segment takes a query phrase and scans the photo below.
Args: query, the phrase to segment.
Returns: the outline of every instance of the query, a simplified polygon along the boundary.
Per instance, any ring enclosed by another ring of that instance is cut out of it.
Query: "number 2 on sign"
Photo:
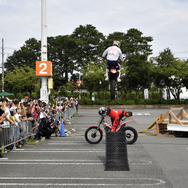
[[[52,62],[50,61],[36,61],[36,76],[52,76]]]
[[[47,65],[44,63],[42,63],[38,66],[40,67],[44,67],[40,70],[39,74],[47,74],[47,72],[43,72],[47,69]]]

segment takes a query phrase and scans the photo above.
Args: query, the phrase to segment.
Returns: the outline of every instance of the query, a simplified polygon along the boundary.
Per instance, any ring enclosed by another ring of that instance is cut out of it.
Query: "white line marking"
[[[63,142],[65,143],[48,143],[48,145],[79,145],[84,143],[85,142],[79,143],[67,143]]]
[[[147,112],[145,113],[133,113],[133,116],[137,115],[138,116],[142,116],[140,115],[144,116],[143,115],[147,116],[151,114]]]
[[[84,187],[96,186],[99,187],[118,187],[128,185],[126,186],[137,185],[139,184],[129,184],[131,183],[127,184],[126,183],[124,184],[94,184],[96,183],[90,184],[82,184],[84,183],[80,184],[62,183],[57,184],[59,183],[45,183],[47,184],[41,183],[0,183],[0,185],[5,186],[38,186],[36,187],[41,186],[52,186],[54,187],[59,186],[63,187],[61,186],[66,186],[70,187],[71,186],[78,187],[82,186],[81,187],[85,186]],[[155,185],[157,184],[140,184],[138,185],[147,186]],[[159,184],[156,185],[160,185],[161,184]]]
[[[80,144],[85,143],[85,141],[82,142],[72,141],[73,142],[67,141],[62,142],[68,144],[70,143],[71,145],[72,143],[75,144],[73,143]],[[61,142],[57,141],[51,141],[46,143],[55,143],[59,144]],[[86,141],[86,143],[87,143],[87,142]]]
[[[96,152],[94,153],[99,152],[105,152],[105,151],[104,149],[98,150],[94,150],[80,149],[72,150],[74,149],[62,149],[64,150],[57,149],[45,150],[47,149],[35,150],[27,150],[24,149],[20,150],[14,150],[10,152],[29,152],[36,153],[34,152],[38,153],[42,153],[46,152],[50,153],[54,152],[52,153],[56,153],[71,152],[93,152],[91,153]]]
[[[122,184],[115,183],[117,184],[110,183],[106,184],[107,183],[97,183],[99,184],[93,183],[52,183],[0,183],[0,185],[2,185],[7,186],[5,185],[14,186],[27,186],[25,185],[32,186],[73,186],[113,186],[117,186],[134,185],[150,186],[153,185],[161,185],[166,183],[165,181],[160,179],[146,178],[105,178],[93,178],[95,177],[90,178],[72,177],[73,178],[69,177],[0,177],[1,180],[65,180],[76,180],[80,181],[81,180],[85,181],[90,180],[96,180],[100,181],[105,180],[111,181],[118,180],[122,180],[126,181]],[[135,183],[132,183],[132,181],[135,181]]]
[[[0,158],[0,160],[4,161],[2,160],[8,160],[8,158]]]
[[[45,162],[68,162],[75,161],[79,162],[77,161],[84,162],[82,161],[94,162],[98,162],[102,160],[73,160],[75,159],[71,160],[67,159],[69,160],[52,160],[54,159],[50,160],[46,159],[42,160],[35,160],[31,159],[21,160],[17,159],[19,160],[7,160],[10,162],[15,162],[13,161],[22,162],[28,162],[26,161],[30,162],[34,161],[35,162],[42,162],[40,161]]]
[[[85,184],[81,183],[76,184],[75,182],[75,184],[71,183],[45,183],[47,184],[43,183],[0,183],[0,185],[5,186],[52,186],[54,187],[59,186],[63,187],[61,186],[66,186],[70,187],[71,186],[78,187],[82,186],[83,188],[83,186],[88,187],[93,186],[102,187],[100,186],[105,187],[118,187],[128,185],[126,186],[137,185],[148,186],[155,185],[159,185],[164,183],[156,184],[151,184],[153,183],[147,184],[141,184],[143,183],[137,184],[126,183],[122,184],[94,184],[96,183],[90,184]]]
[[[105,163],[40,163],[42,162],[38,163],[2,163],[0,162],[1,165],[5,164],[6,165],[100,165]]]
[[[68,151],[66,150],[73,151],[71,150],[82,151],[96,151],[96,149],[91,150],[93,149],[50,149],[50,151],[66,151],[64,150]],[[22,150],[18,149],[15,151],[49,151],[49,149],[41,149],[37,150],[31,149],[20,149]],[[103,151],[106,149],[97,149],[97,151]],[[11,150],[14,151],[16,150]]]
[[[98,163],[102,161],[100,160],[80,160],[68,159],[60,160],[62,159],[58,160],[52,160],[46,159],[42,160],[38,159],[27,159],[23,160],[19,159],[13,160],[10,159],[9,161],[7,157],[6,161],[7,159],[8,161],[5,162],[42,162],[45,164],[48,164],[43,162],[54,162],[54,163],[57,162],[76,162],[76,163],[81,162],[85,162],[87,164],[86,162],[96,162]],[[132,165],[143,164],[152,164],[152,161],[146,161],[130,162],[130,161],[128,162]],[[3,161],[2,164],[5,164]],[[11,164],[15,164],[13,163],[8,163]],[[30,163],[25,163],[28,164]],[[74,164],[75,164],[75,163],[71,163]],[[53,163],[49,163],[51,164]],[[93,163],[95,164],[97,163]]]

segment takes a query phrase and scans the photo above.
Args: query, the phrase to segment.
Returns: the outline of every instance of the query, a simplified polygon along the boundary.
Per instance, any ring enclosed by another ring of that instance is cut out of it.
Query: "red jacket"
[[[124,115],[125,117],[126,111],[120,109],[116,111],[109,107],[108,107],[107,111],[107,115],[113,120],[112,131],[116,131],[115,130],[119,124],[120,122],[120,120]]]
[[[106,111],[110,112],[108,114],[109,118],[110,116],[113,121],[113,126],[112,124],[113,127],[112,128],[115,132],[115,130],[119,124],[119,115],[116,111],[111,108],[107,108],[109,109]]]

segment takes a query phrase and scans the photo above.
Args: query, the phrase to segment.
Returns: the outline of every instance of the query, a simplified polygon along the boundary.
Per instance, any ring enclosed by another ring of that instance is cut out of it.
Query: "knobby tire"
[[[103,133],[102,133],[101,129],[100,129],[96,127],[89,127],[85,132],[85,138],[88,143],[93,144],[97,144],[101,141],[103,137]],[[98,137],[99,135],[99,139],[95,141],[92,140],[92,133],[93,135],[96,130],[97,132],[96,133]]]

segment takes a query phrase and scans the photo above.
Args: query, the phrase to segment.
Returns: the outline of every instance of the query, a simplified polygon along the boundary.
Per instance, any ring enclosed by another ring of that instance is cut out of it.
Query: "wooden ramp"
[[[154,130],[156,131],[156,127],[155,127],[157,123],[157,121],[161,119],[163,115],[164,114],[160,114],[156,120],[146,129],[142,131],[139,131],[138,134],[142,134],[153,135],[157,135],[156,132],[150,132]]]
[[[174,136],[173,131],[169,131],[167,127],[168,127],[169,124],[176,124],[180,127],[182,125],[188,125],[188,115],[184,110],[183,108],[170,108],[166,114],[164,116],[163,114],[159,115],[157,119],[146,129],[142,131],[139,131],[138,134],[146,134],[150,135],[165,136]],[[177,116],[175,113],[173,111],[176,111]],[[154,130],[156,132],[150,132]],[[179,114],[177,111],[177,110],[179,110]]]

